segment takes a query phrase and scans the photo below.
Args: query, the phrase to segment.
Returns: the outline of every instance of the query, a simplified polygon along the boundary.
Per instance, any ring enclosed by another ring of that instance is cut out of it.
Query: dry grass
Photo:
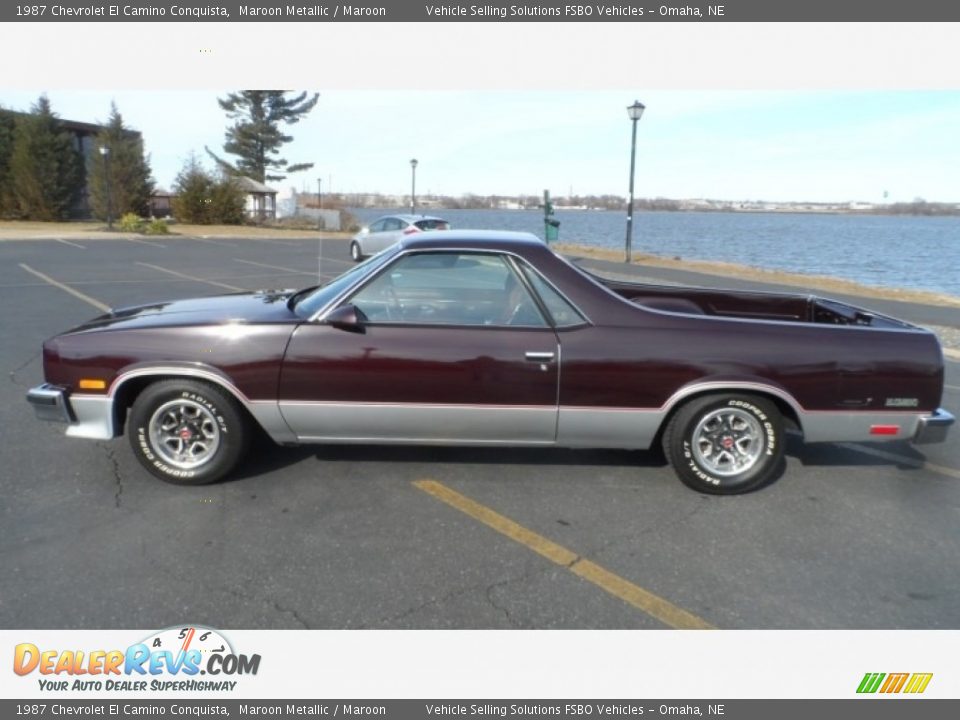
[[[829,276],[811,275],[759,268],[715,261],[681,260],[634,253],[633,265],[675,269],[797,287],[806,290],[814,290],[850,294],[864,297],[913,302],[930,305],[960,307],[960,297],[927,291],[872,286]],[[559,243],[551,247],[564,254],[622,262],[624,257],[621,251]]]
[[[81,239],[108,239],[118,237],[140,237],[140,235],[120,232],[119,230],[109,231],[105,223],[91,221],[61,222],[11,221],[0,221],[0,239],[15,240],[52,238]],[[299,238],[316,238],[320,237],[343,238],[348,237],[350,233],[334,232],[319,232],[315,230],[290,229],[282,227],[256,226],[170,224],[170,235],[156,237],[194,236],[203,237],[238,237],[261,238],[268,237]]]

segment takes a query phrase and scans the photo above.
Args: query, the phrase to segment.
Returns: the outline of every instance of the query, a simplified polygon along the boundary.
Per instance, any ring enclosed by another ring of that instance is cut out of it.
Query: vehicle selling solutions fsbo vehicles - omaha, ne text
[[[655,286],[599,279],[559,256],[531,234],[478,231],[416,233],[323,286],[298,291],[243,293],[117,309],[43,343],[44,383],[27,394],[41,418],[66,421],[69,436],[106,440],[126,431],[136,457],[152,474],[174,483],[199,484],[218,480],[236,467],[254,424],[280,444],[330,443],[546,446],[647,449],[659,442],[682,482],[703,493],[732,494],[756,488],[776,477],[783,462],[785,426],[797,429],[807,442],[890,440],[943,441],[953,417],[940,407],[944,371],[941,347],[931,332],[839,302],[809,296]]]

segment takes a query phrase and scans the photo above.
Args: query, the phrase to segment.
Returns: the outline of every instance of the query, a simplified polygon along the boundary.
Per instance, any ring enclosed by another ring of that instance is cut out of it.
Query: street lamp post
[[[411,170],[411,215],[416,214],[416,172],[418,162],[415,158],[410,160]]]
[[[318,210],[322,211],[323,207],[322,202],[322,194],[321,190],[322,184],[322,178],[317,177],[318,191]],[[318,212],[318,230],[323,229],[324,223],[323,219],[322,212]]]
[[[112,199],[111,176],[110,148],[106,146],[101,146],[99,150],[105,161],[105,174],[107,202],[107,213],[108,229],[112,231],[112,224],[113,220],[112,213]]]
[[[625,245],[625,262],[629,264],[632,260],[632,236],[634,193],[634,182],[635,166],[637,121],[642,117],[645,107],[641,102],[635,101],[632,105],[627,107],[628,115],[632,123],[631,157],[630,164],[629,193]]]

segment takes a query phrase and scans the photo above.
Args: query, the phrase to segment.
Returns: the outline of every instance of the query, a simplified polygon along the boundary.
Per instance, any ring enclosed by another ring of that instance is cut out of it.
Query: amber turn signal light
[[[86,390],[102,390],[106,389],[106,381],[101,379],[81,379],[79,382],[79,388]]]

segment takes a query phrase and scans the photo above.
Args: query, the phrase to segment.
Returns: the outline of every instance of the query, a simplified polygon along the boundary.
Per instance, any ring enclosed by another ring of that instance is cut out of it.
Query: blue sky
[[[624,108],[637,98],[648,107],[638,126],[636,192],[639,197],[847,201],[898,201],[919,198],[960,203],[960,92],[956,91],[580,91],[351,91],[336,89],[321,92],[320,102],[308,118],[288,130],[295,138],[284,155],[292,162],[316,162],[316,168],[273,184],[315,191],[317,176],[323,179],[324,191],[408,193],[411,157],[418,158],[417,191],[458,195],[464,193],[539,194],[547,187],[558,198],[570,194],[627,194],[630,124]],[[113,99],[129,125],[142,131],[157,183],[168,188],[189,153],[221,148],[226,119],[215,100],[229,90],[92,90],[56,89],[48,92],[54,111],[65,118],[93,122],[106,119]],[[0,92],[0,106],[26,110],[44,89]]]

